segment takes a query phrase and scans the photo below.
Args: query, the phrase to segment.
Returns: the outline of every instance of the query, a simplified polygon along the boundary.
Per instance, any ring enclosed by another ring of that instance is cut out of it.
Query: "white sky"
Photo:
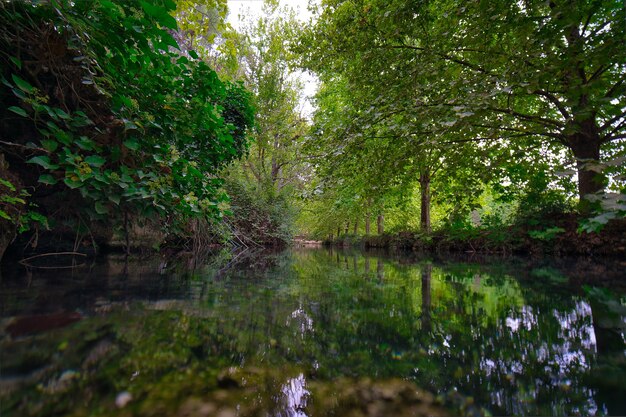
[[[261,14],[263,4],[264,0],[228,0],[229,14],[226,21],[236,29],[240,29],[244,20],[256,20]],[[319,84],[317,78],[307,73],[298,72],[293,75],[302,81],[304,86],[303,91],[305,99],[301,104],[302,115],[310,119],[314,110],[310,99],[313,97]],[[307,8],[309,0],[280,0],[280,8],[287,6],[294,10],[298,19],[306,23],[312,16]]]
[[[229,15],[227,21],[236,28],[240,28],[240,16],[245,19],[251,17],[259,16],[264,2],[263,0],[228,0]],[[295,10],[298,18],[303,21],[308,21],[312,15],[307,9],[307,7],[309,0],[280,0],[280,8],[287,6]]]

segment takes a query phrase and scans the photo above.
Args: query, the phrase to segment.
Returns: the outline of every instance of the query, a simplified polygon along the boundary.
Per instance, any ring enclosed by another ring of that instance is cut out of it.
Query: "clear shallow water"
[[[243,415],[299,416],[346,415],[358,408],[362,415],[376,415],[358,404],[387,396],[399,403],[396,415],[415,415],[403,393],[410,383],[436,394],[452,413],[489,412],[496,415],[626,415],[626,346],[624,342],[626,298],[594,287],[570,287],[571,276],[556,267],[518,262],[466,263],[383,256],[323,249],[308,249],[258,256],[222,256],[191,269],[191,261],[169,266],[157,260],[126,264],[120,259],[108,259],[73,270],[6,274],[0,284],[0,416],[89,415]]]

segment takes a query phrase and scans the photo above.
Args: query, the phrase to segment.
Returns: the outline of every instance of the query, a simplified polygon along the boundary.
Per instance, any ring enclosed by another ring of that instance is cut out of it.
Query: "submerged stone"
[[[368,378],[355,379],[341,378],[331,381],[315,381],[309,383],[303,374],[294,369],[267,369],[251,367],[249,368],[230,368],[219,374],[218,382],[222,388],[208,393],[202,397],[192,397],[183,402],[176,413],[177,417],[235,416],[244,417],[260,417],[270,415],[303,416],[345,416],[360,417],[449,416],[450,412],[430,392],[420,389],[410,382],[399,379],[390,379],[374,381]]]

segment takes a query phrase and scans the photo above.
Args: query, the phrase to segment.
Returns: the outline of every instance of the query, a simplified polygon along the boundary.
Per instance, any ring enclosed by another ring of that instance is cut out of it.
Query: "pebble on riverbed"
[[[115,403],[118,408],[123,408],[132,400],[132,396],[129,392],[125,391],[118,393],[115,400]]]

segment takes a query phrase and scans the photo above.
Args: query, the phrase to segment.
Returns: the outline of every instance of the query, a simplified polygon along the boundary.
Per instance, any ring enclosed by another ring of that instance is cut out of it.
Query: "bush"
[[[28,203],[36,203],[44,213],[60,220],[82,219],[114,226],[130,216],[161,219],[164,228],[182,231],[191,218],[220,218],[220,203],[226,199],[218,173],[220,169],[243,154],[247,146],[246,130],[252,123],[253,113],[248,92],[240,85],[222,82],[214,71],[190,51],[190,57],[182,56],[169,30],[176,29],[176,22],[170,14],[176,3],[164,0],[115,0],[104,2],[81,0],[69,2],[33,2],[15,0],[0,5],[0,136],[12,141],[8,146],[0,143],[0,149],[26,189],[32,190]]]
[[[251,244],[262,245],[285,245],[291,241],[295,233],[296,210],[290,203],[287,197],[283,194],[276,195],[261,188],[234,180],[226,181],[225,187],[231,199],[230,206],[230,212],[224,220],[229,227],[231,237],[235,242],[239,241],[247,245]]]

